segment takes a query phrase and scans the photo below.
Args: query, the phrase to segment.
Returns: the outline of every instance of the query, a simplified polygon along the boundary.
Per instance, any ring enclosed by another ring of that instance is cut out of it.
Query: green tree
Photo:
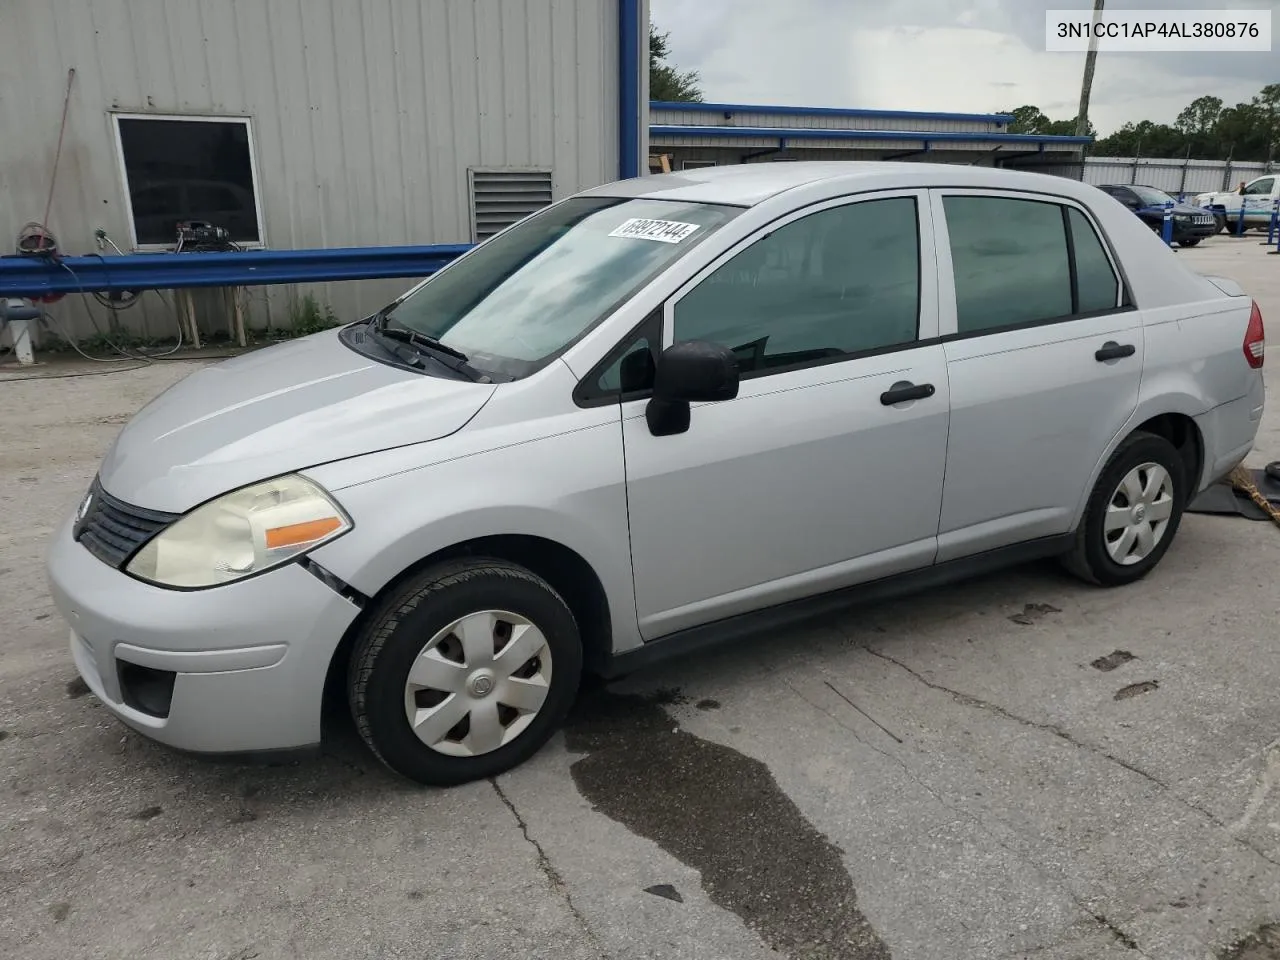
[[[1206,95],[1196,99],[1180,112],[1173,125],[1186,136],[1206,136],[1211,134],[1221,115],[1223,108],[1223,102],[1221,98]]]
[[[651,22],[649,31],[650,100],[669,102],[681,101],[690,102],[703,102],[703,94],[699,87],[700,78],[697,71],[680,71],[666,62],[669,52],[669,32],[659,34]]]
[[[1221,98],[1209,95],[1196,98],[1181,111],[1172,125],[1145,120],[1128,123],[1106,137],[1096,139],[1089,152],[1099,156],[1139,156],[1151,158],[1232,159],[1243,161],[1267,161],[1280,155],[1280,83],[1271,83],[1248,101],[1227,108]],[[1033,104],[1002,112],[1014,116],[1009,132],[1048,135],[1074,134],[1074,120],[1052,120]],[[1096,136],[1091,123],[1088,132]]]
[[[1009,110],[1003,110],[998,112],[1014,117],[1008,128],[1010,133],[1027,134],[1041,133],[1043,126],[1050,122],[1047,116],[1037,107],[1033,105],[1025,105]]]
[[[1185,155],[1186,137],[1176,128],[1166,124],[1158,124],[1148,120],[1144,120],[1137,123],[1127,123],[1118,131],[1096,141],[1091,151],[1095,155],[1106,156],[1181,157]]]
[[[1034,105],[1024,105],[1011,110],[999,111],[1014,118],[1009,125],[1009,133],[1034,134],[1053,136],[1075,136],[1076,123],[1074,119],[1052,120]],[[1090,136],[1096,135],[1096,131],[1090,121],[1087,131]]]

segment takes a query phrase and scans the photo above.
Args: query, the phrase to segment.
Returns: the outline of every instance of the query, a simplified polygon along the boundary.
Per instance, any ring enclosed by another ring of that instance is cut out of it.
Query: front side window
[[[1255,181],[1247,186],[1243,194],[1252,196],[1259,195],[1270,195],[1273,191],[1275,183],[1275,178],[1267,177]]]
[[[641,199],[575,197],[531,215],[445,268],[384,311],[388,323],[430,337],[467,356],[471,367],[499,379],[516,379],[534,372],[597,324],[632,294],[740,213],[740,208],[702,203]]]
[[[954,271],[958,334],[970,334],[1061,319],[1116,308],[1120,286],[1118,278],[1090,221],[1076,209],[1051,202],[1000,197],[948,196],[943,199]]]
[[[116,115],[118,141],[129,199],[136,246],[150,247],[176,244],[178,221],[204,221],[228,231],[231,241],[253,245],[263,242],[259,225],[259,200],[254,179],[249,120],[245,118],[195,118]]]
[[[817,212],[773,230],[715,270],[674,305],[674,340],[705,340],[727,345],[738,355],[740,372],[748,375],[912,343],[917,339],[920,293],[920,244],[916,201],[910,197],[863,201]]]

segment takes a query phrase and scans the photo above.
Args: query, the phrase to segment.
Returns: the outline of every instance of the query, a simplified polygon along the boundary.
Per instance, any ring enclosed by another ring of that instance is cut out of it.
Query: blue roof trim
[[[1008,124],[1014,120],[1014,116],[1001,114],[980,114],[864,109],[785,106],[776,105],[650,101],[650,108],[682,112],[725,112],[749,114],[770,114],[790,116],[817,116],[863,118],[899,118],[977,122]]]
[[[684,125],[650,125],[650,136],[679,136],[725,138],[740,137],[753,137],[795,140],[881,140],[929,142],[997,142],[1004,143],[1081,145],[1093,142],[1092,137],[1027,134],[1015,134],[1003,132],[942,132],[883,130],[856,130],[744,127],[720,125],[714,126]]]
[[[640,62],[643,6],[642,0],[617,0],[619,23],[619,179],[630,179],[640,175],[640,134],[648,118],[642,115]]]

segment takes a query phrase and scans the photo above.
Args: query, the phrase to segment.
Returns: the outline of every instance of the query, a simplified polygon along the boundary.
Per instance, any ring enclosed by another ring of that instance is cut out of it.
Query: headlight
[[[351,521],[320,487],[300,476],[288,475],[234,491],[191,511],[145,544],[127,565],[127,572],[141,579],[164,586],[198,589],[234,581],[287,562],[351,529]]]

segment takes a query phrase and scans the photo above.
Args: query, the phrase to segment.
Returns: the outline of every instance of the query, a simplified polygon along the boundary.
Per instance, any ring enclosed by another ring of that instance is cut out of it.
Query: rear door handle
[[[881,394],[880,402],[887,406],[907,401],[927,398],[935,394],[935,387],[931,384],[923,384],[917,385],[904,381],[895,384],[887,391]]]
[[[1114,341],[1107,341],[1102,347],[1095,352],[1095,358],[1098,362],[1102,362],[1131,356],[1137,351],[1133,344],[1119,344]]]

